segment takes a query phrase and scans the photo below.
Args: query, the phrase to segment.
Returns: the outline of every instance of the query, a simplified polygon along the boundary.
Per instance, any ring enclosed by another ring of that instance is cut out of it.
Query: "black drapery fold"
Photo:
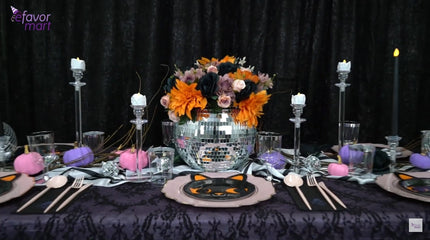
[[[347,107],[346,118],[361,122],[360,142],[386,142],[384,137],[391,134],[391,109],[394,60],[392,56],[394,48],[400,48],[399,135],[403,137],[402,146],[414,141],[420,136],[420,130],[430,128],[429,105],[430,101],[429,64],[429,18],[430,2],[423,0],[285,0],[202,1],[198,0],[102,0],[38,1],[0,1],[0,55],[1,59],[0,92],[0,118],[15,129],[21,145],[26,144],[25,135],[34,130],[54,130],[58,142],[74,142],[74,90],[68,82],[73,81],[69,59],[77,56],[86,61],[87,68],[83,81],[88,84],[82,88],[84,130],[103,130],[109,135],[122,125],[121,135],[131,127],[132,111],[129,105],[131,95],[139,91],[139,74],[142,79],[140,92],[153,100],[147,110],[151,126],[144,146],[161,145],[160,121],[168,117],[158,102],[163,92],[157,92],[166,73],[173,74],[175,64],[180,68],[191,67],[199,57],[247,56],[248,64],[263,72],[276,74],[275,83],[270,103],[265,106],[265,114],[260,121],[259,129],[279,132],[284,135],[284,147],[292,147],[293,125],[287,120],[292,116],[290,100],[292,94],[305,93],[308,101],[302,116],[308,120],[302,125],[302,142],[337,144],[338,102],[339,89],[334,85],[337,81],[336,64],[344,59],[352,62],[352,70],[347,82],[352,84],[346,91]],[[25,31],[22,24],[11,22],[12,13],[10,6],[36,14],[51,14],[52,25],[50,31]]]

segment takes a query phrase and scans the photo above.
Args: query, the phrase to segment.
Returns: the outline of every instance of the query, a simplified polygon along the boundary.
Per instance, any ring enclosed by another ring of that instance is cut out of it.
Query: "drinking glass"
[[[151,181],[156,184],[164,184],[167,180],[172,179],[173,173],[173,165],[175,150],[169,147],[158,147],[154,148],[150,148],[148,151],[148,157],[150,164],[150,168],[152,175]]]
[[[88,131],[83,133],[83,143],[86,147],[87,146],[95,153],[103,148],[104,140],[104,132],[100,131]]]
[[[359,133],[360,123],[353,121],[345,121],[344,124],[344,144],[347,145],[353,144],[357,144],[358,142]]]
[[[376,148],[372,145],[368,144],[353,144],[348,146],[349,149],[348,154],[348,158],[350,169],[351,175],[358,176],[361,178],[368,179],[376,177],[372,172],[373,171],[373,167]]]
[[[37,152],[43,157],[44,161],[44,169],[42,177],[42,180],[45,182],[50,179],[48,174],[50,165],[59,158],[55,153],[54,132],[52,131],[37,131],[39,132],[34,132],[27,136],[28,145],[31,152]]]
[[[174,147],[174,143],[175,141],[174,139],[175,123],[169,120],[163,120],[162,123],[162,130],[163,144],[168,147]]]
[[[421,146],[421,153],[425,155],[426,155],[430,153],[430,130],[422,130],[421,133],[422,133]]]
[[[272,132],[260,131],[257,135],[257,154],[258,158],[267,162],[271,164],[274,168],[278,169],[282,169],[285,165],[286,159],[281,153],[282,140],[282,136],[280,133]]]

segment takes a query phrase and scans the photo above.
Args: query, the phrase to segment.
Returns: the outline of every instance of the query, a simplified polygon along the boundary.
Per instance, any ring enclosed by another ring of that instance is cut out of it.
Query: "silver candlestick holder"
[[[345,91],[347,87],[351,85],[351,84],[346,83],[346,78],[347,80],[349,71],[338,71],[338,78],[340,82],[335,84],[335,86],[339,87],[339,106],[338,127],[338,142],[339,150],[344,144],[344,133],[345,113]]]
[[[387,142],[389,147],[389,151],[390,163],[389,168],[390,172],[395,172],[396,170],[396,164],[397,152],[397,148],[399,145],[399,143],[402,138],[398,136],[386,136]]]
[[[136,171],[134,172],[128,172],[126,176],[129,180],[147,181],[151,181],[152,176],[152,172],[148,169],[144,169],[144,166],[141,165],[141,161],[138,160],[141,158],[139,155],[142,154],[142,147],[143,143],[142,136],[143,128],[143,124],[146,124],[148,121],[145,119],[143,119],[145,105],[130,105],[133,109],[133,114],[135,115],[136,119],[131,120],[130,122],[134,124],[136,129]],[[149,163],[148,161],[146,168],[149,168]]]
[[[78,147],[82,147],[82,114],[81,93],[81,87],[86,85],[86,83],[80,81],[83,77],[83,70],[81,69],[71,69],[73,73],[73,76],[75,80],[75,82],[69,82],[70,85],[74,86],[75,94],[75,116],[76,142],[78,143]]]
[[[300,129],[301,123],[306,121],[306,119],[300,117],[303,113],[303,108],[307,105],[303,104],[291,104],[291,105],[293,109],[294,118],[290,118],[289,120],[294,123],[294,149],[293,168],[294,172],[299,173],[300,167]]]

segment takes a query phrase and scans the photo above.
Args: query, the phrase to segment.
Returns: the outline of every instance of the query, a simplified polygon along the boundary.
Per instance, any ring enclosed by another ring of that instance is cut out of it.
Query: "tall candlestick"
[[[72,58],[71,61],[71,70],[73,73],[73,77],[75,78],[75,82],[69,82],[69,84],[74,86],[75,88],[75,118],[76,140],[77,143],[80,148],[82,145],[82,116],[81,93],[81,87],[86,85],[86,83],[80,81],[83,77],[83,73],[85,70],[85,61],[81,60],[78,58],[76,59]]]
[[[339,62],[337,68],[339,83],[336,83],[335,86],[339,87],[339,99],[338,132],[338,140],[339,150],[344,144],[344,132],[345,112],[345,93],[346,87],[350,86],[350,84],[346,83],[346,81],[348,77],[348,75],[351,70],[351,62],[346,62],[346,60],[343,60],[343,62]]]
[[[398,57],[399,55],[399,51],[396,47],[393,54],[394,60],[394,75],[393,92],[392,113],[392,136],[397,136],[398,134],[398,99],[399,79],[399,61]]]
[[[295,117],[294,118],[290,118],[289,120],[294,123],[294,150],[293,167],[293,171],[297,173],[299,173],[300,169],[300,126],[302,122],[306,121],[306,119],[301,118],[302,112],[303,114],[303,109],[306,105],[305,106],[306,96],[303,94],[298,93],[300,94],[294,95],[292,96],[291,101],[291,105],[293,108],[293,113]]]

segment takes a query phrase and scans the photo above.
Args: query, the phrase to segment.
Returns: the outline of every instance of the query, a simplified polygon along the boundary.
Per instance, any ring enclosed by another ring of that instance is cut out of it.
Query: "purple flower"
[[[195,73],[195,69],[194,68],[190,68],[192,69],[185,71],[184,75],[179,78],[181,81],[186,83],[189,84],[193,83],[196,79]]]

